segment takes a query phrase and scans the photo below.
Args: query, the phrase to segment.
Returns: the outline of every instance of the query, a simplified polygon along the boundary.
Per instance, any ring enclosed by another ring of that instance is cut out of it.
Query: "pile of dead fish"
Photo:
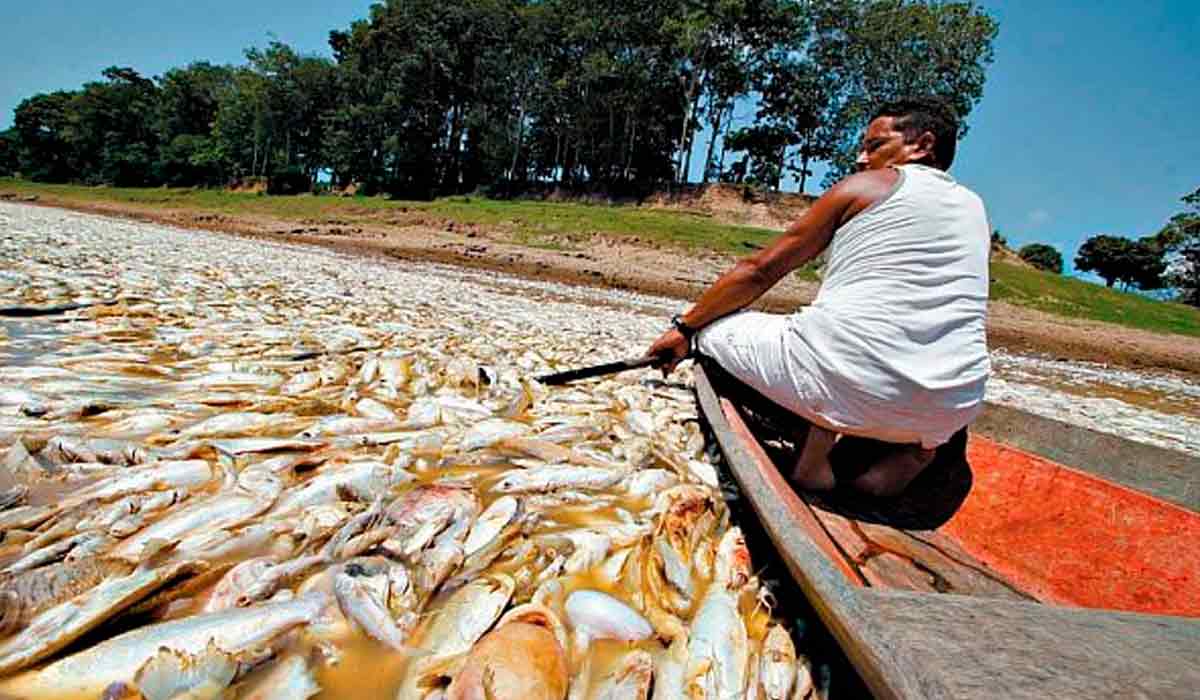
[[[30,698],[302,698],[313,697],[462,698],[804,698],[814,691],[809,665],[771,614],[740,531],[730,524],[687,390],[637,375],[570,388],[543,388],[530,376],[580,362],[597,339],[586,323],[565,323],[555,335],[536,326],[547,318],[579,316],[579,307],[523,306],[517,298],[440,282],[402,287],[349,259],[244,241],[9,207],[0,211],[0,306],[35,310],[76,303],[84,308],[3,324],[0,348],[0,696]]]

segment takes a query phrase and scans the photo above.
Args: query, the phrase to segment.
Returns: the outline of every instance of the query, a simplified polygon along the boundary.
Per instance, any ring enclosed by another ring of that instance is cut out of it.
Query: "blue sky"
[[[971,128],[952,173],[985,197],[994,225],[1015,245],[1041,240],[1060,248],[1068,263],[1082,240],[1098,233],[1137,236],[1155,232],[1170,215],[1182,209],[1178,198],[1200,186],[1200,88],[1200,3],[1195,0],[1148,1],[1084,0],[1058,1],[1013,0],[982,3],[1000,22],[1000,33],[982,102],[969,118]],[[76,88],[110,65],[129,65],[149,76],[201,58],[216,63],[241,63],[243,49],[278,38],[302,51],[328,54],[327,33],[367,14],[370,0],[331,0],[309,4],[278,0],[193,2],[132,0],[105,2],[45,0],[6,11],[0,34],[0,128],[11,126],[13,110],[21,99],[37,92]]]

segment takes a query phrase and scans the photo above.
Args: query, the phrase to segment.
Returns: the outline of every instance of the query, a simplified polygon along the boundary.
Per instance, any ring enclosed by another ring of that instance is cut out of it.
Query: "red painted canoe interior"
[[[966,454],[976,482],[958,512],[941,529],[968,552],[1041,600],[1061,604],[1200,617],[1200,514],[1091,475],[980,437],[972,437]]]
[[[850,512],[807,496],[797,499],[731,403],[721,401],[732,428],[760,464],[761,473],[796,516],[796,523],[855,585],[1015,599],[1034,599],[1054,604],[1200,617],[1200,515],[1082,471],[973,435],[966,446],[967,481],[949,513],[935,525],[897,526],[886,518]]]

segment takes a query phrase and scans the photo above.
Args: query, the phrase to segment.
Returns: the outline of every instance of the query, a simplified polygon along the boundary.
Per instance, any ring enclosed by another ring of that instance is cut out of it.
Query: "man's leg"
[[[835,480],[827,457],[837,438],[835,433],[812,423],[810,419],[768,397],[763,390],[770,388],[781,389],[802,404],[806,397],[792,383],[785,350],[786,317],[753,312],[748,312],[723,319],[702,332],[698,339],[699,361],[705,366],[710,378],[720,391],[777,430],[798,448],[799,456],[794,464],[781,470],[797,487],[813,490],[827,490],[833,488]]]
[[[799,488],[807,490],[832,490],[835,485],[835,477],[829,457],[837,439],[837,433],[815,425],[811,425],[791,474],[789,476],[789,481]]]
[[[796,462],[784,473],[797,487],[810,490],[829,490],[842,480],[868,493],[883,496],[899,494],[932,459],[933,451],[913,446],[847,436],[839,442],[836,433],[812,423],[812,419],[800,414],[809,398],[803,385],[793,384],[785,347],[786,317],[755,312],[744,312],[718,321],[700,332],[696,346],[706,367],[715,368],[709,376],[731,390],[757,412],[763,412],[781,427],[789,424],[777,420],[780,413],[788,415],[796,428],[790,431],[801,448]],[[786,408],[781,400],[770,398],[771,394],[786,395],[795,405]],[[838,469],[833,452],[840,452],[849,470]],[[872,445],[865,451],[858,449],[868,444]]]
[[[877,497],[891,497],[899,495],[933,460],[937,450],[923,448],[919,445],[902,445],[891,449],[888,454],[872,464],[866,471],[851,481],[852,485],[858,490]]]

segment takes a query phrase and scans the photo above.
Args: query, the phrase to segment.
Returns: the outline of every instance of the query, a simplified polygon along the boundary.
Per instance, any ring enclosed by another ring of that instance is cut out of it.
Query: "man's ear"
[[[931,131],[925,131],[920,135],[916,141],[913,156],[915,161],[922,161],[927,160],[932,163],[936,163],[936,157],[934,149],[936,142],[936,137]]]

